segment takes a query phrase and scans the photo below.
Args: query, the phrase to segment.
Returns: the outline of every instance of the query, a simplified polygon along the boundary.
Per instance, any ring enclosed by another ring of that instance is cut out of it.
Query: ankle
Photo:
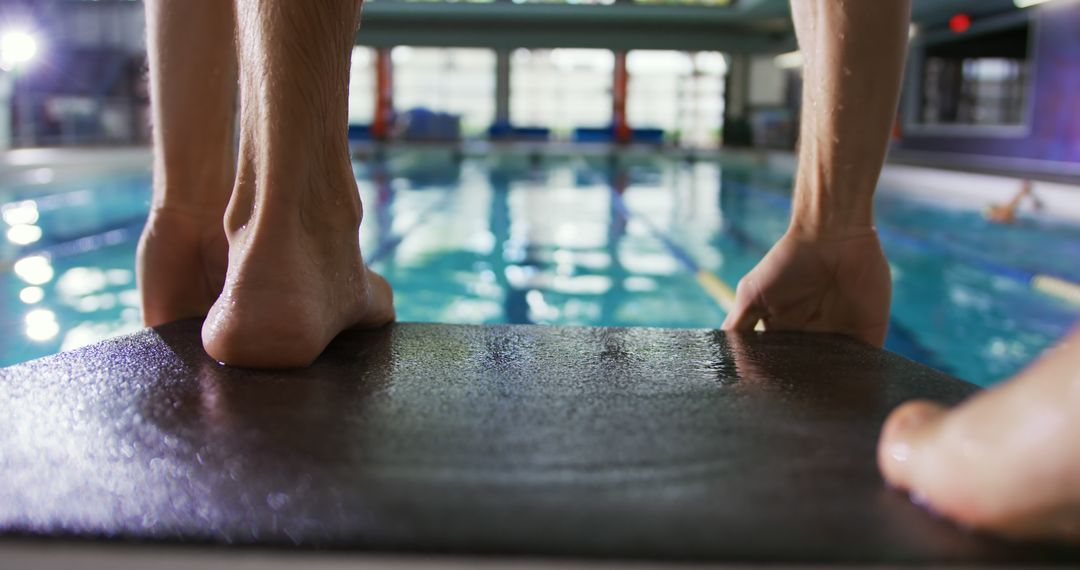
[[[226,158],[223,152],[220,161],[205,157],[194,160],[168,160],[159,153],[155,158],[153,168],[153,188],[152,209],[171,212],[187,212],[189,216],[215,216],[220,219],[230,198],[235,175],[231,157]]]
[[[328,175],[296,176],[296,170],[291,172],[275,169],[268,174],[248,177],[240,177],[224,218],[226,230],[231,234],[238,234],[250,225],[278,228],[286,232],[299,231],[312,235],[345,232],[356,233],[362,220],[363,210],[355,180],[351,175]]]
[[[189,227],[200,227],[214,231],[221,231],[224,212],[224,204],[220,207],[205,207],[197,204],[185,203],[177,203],[170,200],[163,200],[151,204],[148,218],[152,221],[166,221],[171,224],[180,223]]]

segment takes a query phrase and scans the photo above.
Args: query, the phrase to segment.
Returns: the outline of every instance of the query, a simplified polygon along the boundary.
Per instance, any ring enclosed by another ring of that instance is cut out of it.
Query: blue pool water
[[[687,162],[666,158],[537,158],[507,154],[456,161],[446,152],[395,153],[384,161],[355,164],[366,213],[361,239],[368,260],[393,283],[401,321],[681,327],[718,327],[725,312],[697,283],[693,269],[706,269],[734,285],[785,229],[790,198],[790,177],[758,167],[707,161]],[[894,273],[894,308],[888,348],[983,386],[1014,373],[1060,337],[1080,315],[1080,309],[1030,289],[1030,275],[1042,272],[1080,282],[1080,228],[1026,220],[1012,227],[989,225],[974,211],[938,208],[882,190],[878,199],[878,222]],[[0,365],[8,365],[138,329],[141,325],[133,269],[134,251],[149,200],[149,173],[140,171],[0,187],[7,240],[0,247]]]

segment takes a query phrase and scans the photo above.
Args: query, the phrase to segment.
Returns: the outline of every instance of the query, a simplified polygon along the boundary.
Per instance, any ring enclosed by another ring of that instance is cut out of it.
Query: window
[[[949,38],[926,46],[921,63],[917,113],[914,117],[916,125],[930,127],[952,126],[963,127],[1024,127],[1026,122],[1029,91],[1028,25],[1024,25],[970,37]]]
[[[681,143],[701,147],[717,146],[719,140],[719,132],[722,126],[724,80],[727,68],[724,56],[717,52],[692,53],[675,51],[635,50],[628,53],[627,66],[629,77],[627,119],[632,128],[658,128]]]
[[[462,132],[467,135],[480,133],[487,129],[495,118],[495,53],[488,49],[450,48],[426,48],[399,46],[392,50],[394,103],[397,113],[420,109],[460,116]]]
[[[511,62],[511,122],[517,127],[546,127],[558,135],[567,136],[575,127],[606,127],[612,122],[612,108],[611,91],[613,84],[614,56],[611,51],[599,49],[560,49],[518,49],[513,52]]]
[[[374,49],[367,47],[358,46],[353,49],[351,65],[348,115],[350,124],[365,125],[371,123],[374,115],[375,97],[375,84]]]

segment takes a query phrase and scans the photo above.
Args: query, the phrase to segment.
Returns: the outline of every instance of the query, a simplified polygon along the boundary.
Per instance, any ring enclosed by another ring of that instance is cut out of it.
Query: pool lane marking
[[[706,270],[699,270],[695,275],[699,284],[708,294],[714,298],[727,313],[731,313],[734,308],[736,296],[735,292],[732,287],[715,274]]]
[[[1047,275],[1035,275],[1030,282],[1031,287],[1037,291],[1060,299],[1075,306],[1080,307],[1080,284],[1073,283],[1059,278]]]
[[[420,226],[430,215],[434,211],[444,208],[450,201],[454,193],[452,189],[446,189],[443,196],[437,200],[432,205],[421,211],[412,224],[399,233],[393,234],[386,239],[377,244],[376,248],[372,255],[366,260],[366,264],[370,266],[381,261],[391,254],[413,230]]]
[[[52,243],[44,246],[36,245],[25,246],[17,251],[15,260],[0,260],[0,272],[5,272],[13,268],[17,262],[28,257],[43,256],[52,259],[68,257],[74,255],[96,251],[106,247],[115,246],[130,240],[133,234],[137,237],[145,224],[145,216],[141,216],[134,221],[128,221],[101,232],[83,236],[67,241]]]
[[[999,276],[1008,278],[1028,286],[1033,290],[1044,295],[1052,297],[1069,304],[1080,307],[1080,285],[1063,276],[1041,273],[1022,268],[1012,267],[974,253],[882,225],[877,225],[877,231],[884,241],[904,244],[918,250],[945,255],[974,267]],[[752,194],[776,205],[790,208],[792,202],[789,198],[754,188],[738,182],[726,181],[725,185],[745,194]]]
[[[701,267],[685,249],[680,246],[666,233],[645,217],[637,214],[630,209],[614,186],[609,184],[608,188],[612,198],[614,207],[621,217],[628,221],[635,219],[643,223],[649,231],[651,235],[660,241],[668,251],[681,265],[695,276],[696,281],[706,294],[716,302],[725,312],[730,314],[733,310],[735,305],[735,290],[718,275]],[[755,330],[764,330],[763,322],[758,321]]]

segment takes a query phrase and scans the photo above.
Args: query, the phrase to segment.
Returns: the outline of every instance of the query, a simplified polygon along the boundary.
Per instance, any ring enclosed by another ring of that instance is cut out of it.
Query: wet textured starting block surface
[[[1076,549],[1006,543],[967,533],[914,507],[905,496],[884,488],[874,464],[876,437],[887,411],[906,399],[920,396],[956,404],[976,388],[896,356],[840,337],[775,333],[732,336],[713,331],[403,324],[341,336],[315,365],[302,371],[264,372],[221,367],[202,352],[196,320],[167,326],[0,371],[0,530],[9,537],[33,536],[290,547],[409,553],[740,562],[871,563],[1080,561]]]

